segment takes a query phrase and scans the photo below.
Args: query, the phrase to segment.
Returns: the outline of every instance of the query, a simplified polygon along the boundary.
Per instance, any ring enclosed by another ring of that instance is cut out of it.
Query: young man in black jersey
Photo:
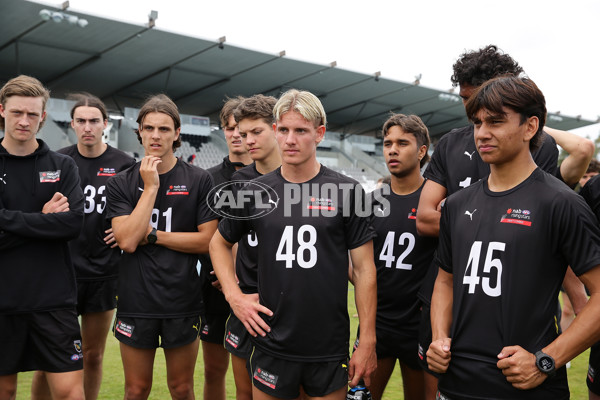
[[[135,164],[135,160],[123,152],[104,143],[102,137],[108,122],[108,115],[104,104],[99,98],[87,93],[72,96],[76,102],[71,111],[71,125],[77,137],[77,144],[62,149],[57,152],[70,156],[78,166],[81,183],[85,198],[84,211],[84,227],[80,236],[69,244],[75,270],[78,288],[77,312],[81,317],[82,348],[84,364],[84,388],[86,400],[95,400],[98,396],[102,380],[102,364],[107,336],[112,320],[116,303],[118,264],[121,252],[117,246],[110,225],[106,220],[106,200],[105,185],[108,178]],[[50,396],[44,375],[39,372],[34,376],[32,392],[39,396]]]
[[[440,205],[444,198],[470,185],[487,176],[490,170],[489,166],[483,162],[476,149],[473,138],[473,125],[450,131],[441,138],[435,148],[430,162],[424,174],[426,181],[420,199],[417,220],[417,229],[420,235],[437,236],[439,231]],[[577,177],[591,157],[589,140],[577,136],[569,133],[552,129],[546,129],[552,136],[546,135],[541,147],[533,153],[533,159],[540,168],[553,175],[561,176],[569,186],[577,182]],[[460,88],[460,94],[464,104],[474,91],[487,80],[503,74],[509,74],[517,76],[524,71],[516,61],[493,45],[489,45],[481,49],[463,53],[453,66],[452,84]],[[423,328],[419,343],[419,354],[426,369],[426,351],[429,345],[430,333],[426,326],[429,320],[429,304],[437,270],[433,268],[419,294],[423,302]],[[587,298],[578,280],[570,273],[564,283],[568,294],[572,297],[578,312],[585,304]],[[558,169],[558,153],[554,139],[570,153]]]
[[[232,176],[232,181],[242,181],[241,186],[247,181],[261,176],[274,170],[281,165],[281,158],[273,127],[274,120],[273,109],[277,100],[273,97],[258,94],[245,99],[236,107],[233,114],[238,127],[239,133],[246,148],[254,163],[235,172]],[[231,355],[236,389],[236,400],[252,399],[252,383],[246,368],[246,363],[252,348],[249,333],[232,311],[227,321],[224,346]],[[235,260],[236,274],[240,288],[245,293],[257,293],[256,270],[258,240],[254,231],[242,239],[238,244]]]
[[[326,116],[318,98],[309,92],[290,90],[281,96],[274,108],[274,127],[282,158],[282,167],[251,182],[264,189],[254,191],[250,201],[244,201],[237,218],[223,218],[211,242],[211,255],[225,295],[235,313],[252,336],[253,350],[247,368],[253,380],[254,399],[297,398],[302,388],[308,398],[344,399],[349,376],[354,387],[363,376],[366,382],[376,366],[375,343],[376,275],[373,259],[372,241],[373,233],[367,216],[356,211],[364,202],[364,193],[356,181],[321,166],[316,159],[316,147],[325,135]],[[257,270],[258,294],[244,294],[236,283],[230,247],[254,230],[259,238]],[[347,281],[348,252],[352,258],[356,298],[361,330],[361,343],[348,364],[349,322],[347,311]]]
[[[69,255],[68,242],[79,235],[83,221],[83,196],[75,163],[69,157],[50,151],[45,142],[35,138],[46,117],[45,107],[50,93],[37,79],[22,75],[8,81],[0,90],[0,128],[5,132],[0,145],[0,294],[0,400],[15,399],[18,372],[35,370],[44,371],[54,399],[84,399],[82,345],[76,310],[76,285],[74,269]]]
[[[204,365],[204,400],[226,400],[226,374],[229,364],[229,356],[223,345],[226,321],[230,313],[230,309],[220,289],[220,284],[215,275],[209,255],[201,255],[199,258],[202,265],[201,276],[203,283],[203,297],[205,310],[202,317],[202,322],[200,335]],[[206,170],[212,175],[214,185],[217,186],[230,181],[234,172],[251,163],[251,159],[239,133],[238,126],[233,114],[236,108],[245,98],[239,96],[227,100],[220,111],[220,120],[228,148],[228,154],[221,163]]]
[[[150,97],[141,108],[137,120],[139,128],[136,132],[145,150],[145,157],[132,167],[109,179],[107,186],[108,217],[112,223],[114,236],[119,246],[124,252],[120,261],[119,274],[117,315],[113,329],[120,346],[125,376],[125,399],[147,399],[152,386],[153,366],[156,348],[160,346],[164,349],[167,371],[167,383],[173,399],[194,399],[194,370],[197,356],[201,306],[201,282],[197,269],[198,254],[207,252],[209,242],[216,228],[217,220],[206,201],[213,180],[207,172],[177,159],[173,152],[180,144],[180,118],[176,105],[165,94]]]
[[[532,159],[531,152],[539,145],[546,115],[544,95],[530,79],[507,76],[491,80],[478,89],[466,103],[466,110],[475,127],[474,140],[482,160],[490,165],[490,176],[449,197],[443,205],[438,249],[435,261],[439,268],[431,305],[433,340],[427,352],[429,367],[440,374],[439,389],[441,398],[532,399],[569,399],[565,364],[600,337],[600,232],[593,214],[580,197],[556,178],[542,171]],[[555,317],[556,299],[568,264],[589,289],[592,297],[569,328],[559,336]]]
[[[582,187],[580,193],[595,214],[599,222],[600,220],[600,177],[598,177],[598,167],[600,166],[597,160],[592,160],[586,174],[592,175],[583,182],[580,183]],[[588,394],[589,400],[600,400],[600,342],[596,342],[590,349],[588,371],[586,378],[586,382],[588,389]]]
[[[424,182],[420,170],[430,158],[427,152],[430,141],[427,128],[418,116],[394,114],[383,124],[383,153],[391,178],[391,182],[370,195],[375,197],[378,191],[387,202],[374,201],[375,213],[371,220],[377,236],[374,240],[374,253],[377,272],[378,303],[376,325],[378,366],[371,379],[370,390],[374,400],[380,400],[398,359],[400,365],[404,390],[404,399],[409,400],[422,400],[426,394],[423,370],[419,364],[417,352],[421,302],[417,294],[430,266],[437,243],[436,239],[417,235],[415,223],[419,198]]]

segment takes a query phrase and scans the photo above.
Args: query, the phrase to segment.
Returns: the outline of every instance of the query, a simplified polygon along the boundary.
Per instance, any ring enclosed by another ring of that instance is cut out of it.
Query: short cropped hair
[[[592,159],[590,162],[586,171],[586,173],[595,172],[600,173],[600,160],[599,162],[596,158],[592,158]]]
[[[73,120],[75,110],[79,107],[90,107],[97,108],[101,113],[104,121],[108,120],[108,115],[105,104],[97,97],[89,93],[86,92],[76,93],[68,95],[68,99],[76,101],[75,105],[71,108],[70,115]]]
[[[506,113],[502,110],[505,107],[510,109],[521,115],[521,125],[529,118],[534,116],[538,118],[539,122],[538,129],[534,136],[530,141],[530,151],[534,151],[540,147],[543,141],[543,128],[545,124],[547,112],[544,95],[534,82],[530,79],[525,77],[517,77],[513,75],[507,75],[490,80],[483,84],[469,99],[465,105],[467,115],[472,122],[475,119],[476,115],[482,109],[501,115]]]
[[[400,127],[404,132],[412,134],[416,139],[418,148],[425,145],[429,151],[430,139],[426,125],[422,122],[421,118],[416,115],[392,114],[384,124],[382,129],[383,137],[387,136],[390,129],[395,126]],[[420,166],[421,168],[428,162],[430,157],[427,151],[425,155],[420,161]]]
[[[299,113],[308,121],[314,123],[315,127],[317,127],[321,125],[326,126],[326,115],[320,100],[313,94],[307,91],[300,91],[295,89],[291,89],[284,93],[279,99],[274,107],[273,114],[275,121],[279,121],[284,114],[290,111],[294,111]]]
[[[273,110],[277,100],[276,98],[269,96],[265,96],[261,94],[258,94],[241,101],[234,111],[233,115],[237,123],[244,119],[250,119],[255,120],[262,119],[266,124],[271,125],[275,122],[273,114]]]
[[[451,80],[454,87],[466,84],[477,87],[490,79],[500,76],[509,74],[517,76],[523,72],[523,68],[513,59],[509,55],[504,53],[494,45],[489,45],[476,51],[471,51],[463,53],[453,66],[453,73]]]
[[[241,96],[238,96],[234,98],[227,98],[222,108],[220,114],[220,118],[221,126],[224,130],[227,127],[228,121],[233,114],[235,110],[238,106],[245,98]]]
[[[143,125],[143,121],[147,114],[154,112],[166,114],[172,118],[175,131],[181,127],[181,121],[178,109],[175,103],[167,96],[163,94],[159,94],[149,97],[141,107],[136,121],[140,127]],[[181,135],[173,142],[172,150],[175,150],[181,146]],[[139,129],[135,129],[139,141],[142,145],[142,141]]]
[[[0,90],[0,103],[4,107],[8,98],[12,96],[33,97],[42,97],[43,100],[42,113],[45,111],[47,102],[50,96],[50,91],[46,88],[43,85],[39,80],[33,77],[25,75],[20,75],[8,81]],[[0,116],[0,129],[5,130],[5,122],[4,118]],[[45,122],[45,118],[40,121],[39,129],[41,128]]]

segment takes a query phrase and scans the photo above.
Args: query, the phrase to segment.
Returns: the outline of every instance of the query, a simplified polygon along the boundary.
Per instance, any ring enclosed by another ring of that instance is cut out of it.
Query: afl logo
[[[279,201],[279,197],[275,191],[270,187],[263,183],[255,181],[234,181],[232,182],[226,182],[216,186],[210,191],[207,197],[207,204],[211,210],[221,217],[240,220],[245,220],[259,218],[269,214],[277,208]]]

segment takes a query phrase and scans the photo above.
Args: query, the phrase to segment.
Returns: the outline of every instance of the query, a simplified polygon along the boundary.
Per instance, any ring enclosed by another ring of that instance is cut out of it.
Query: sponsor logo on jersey
[[[56,170],[58,171],[43,171],[39,172],[40,183],[49,183],[56,182],[60,181],[60,174],[61,170]]]
[[[416,208],[412,208],[410,212],[408,214],[408,219],[415,220],[416,220],[416,216],[417,210]]]
[[[472,222],[473,217],[473,214],[478,210],[476,209],[475,209],[472,211],[465,210],[465,215],[469,216],[469,217]]]
[[[4,183],[6,185],[7,183],[5,179],[6,177],[6,173],[5,173],[1,176],[0,177],[0,181]]]
[[[333,203],[332,199],[328,198],[326,198],[320,197],[322,198],[311,197],[307,206],[307,209],[312,209],[323,210],[334,211],[336,208],[334,204]]]
[[[472,159],[473,154],[477,151],[473,151],[472,153],[470,153],[466,151],[465,150],[464,155],[468,156],[471,161]]]
[[[240,340],[238,336],[234,334],[230,331],[228,331],[226,337],[226,342],[230,344],[232,347],[237,348],[239,345]]]
[[[113,176],[117,173],[115,168],[108,168],[104,167],[104,168],[101,167],[97,173],[97,176]]]
[[[81,340],[76,340],[73,342],[75,350],[79,353],[83,352],[82,351],[81,344]]]
[[[506,223],[515,224],[525,226],[532,226],[532,216],[530,210],[524,210],[517,208],[509,208],[506,212],[501,218],[500,223]]]
[[[189,195],[189,191],[186,185],[170,185],[166,193],[166,195]]]
[[[211,210],[220,216],[233,219],[244,220],[263,217],[276,209],[279,203],[279,196],[272,188],[262,182],[250,181],[234,181],[223,183],[214,187],[209,193],[207,197],[207,204]],[[250,204],[253,206],[250,214],[244,211],[245,207]]]
[[[278,378],[278,376],[273,374],[266,371],[260,367],[257,367],[253,375],[254,379],[266,386],[272,389],[275,389]]]
[[[124,335],[124,336],[131,337],[135,327],[131,325],[129,325],[120,320],[118,320],[115,326],[115,330],[120,333]]]

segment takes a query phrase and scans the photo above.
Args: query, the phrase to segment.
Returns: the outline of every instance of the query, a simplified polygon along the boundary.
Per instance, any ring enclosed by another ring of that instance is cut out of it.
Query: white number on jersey
[[[404,263],[405,258],[411,253],[415,245],[415,239],[414,235],[408,232],[403,232],[398,239],[398,245],[403,245],[407,243],[406,248],[398,258],[396,264],[396,269],[412,270],[412,264]],[[378,260],[385,261],[385,268],[391,268],[395,258],[394,254],[395,232],[390,230],[387,235]]]
[[[501,295],[501,286],[502,264],[499,258],[493,258],[495,251],[505,251],[506,244],[501,242],[490,242],[487,250],[483,268],[483,274],[488,274],[488,276],[479,276],[479,269],[480,257],[483,243],[480,241],[475,241],[472,245],[463,279],[463,284],[468,286],[468,293],[471,294],[475,293],[476,288],[480,283],[485,294],[491,297],[497,297]],[[495,279],[496,283],[494,287],[490,286],[490,277],[493,268],[495,271]]]
[[[258,240],[256,234],[256,232],[252,231],[252,233],[248,234],[247,239],[248,245],[252,247],[256,247],[258,244]]]
[[[465,188],[469,186],[470,186],[471,182],[471,177],[468,177],[462,181],[459,182],[459,186]]]
[[[166,211],[162,213],[162,215],[165,219],[165,232],[171,232],[172,214],[172,207],[169,207]],[[157,209],[153,209],[150,223],[153,228],[158,229],[158,225],[159,215],[160,211]]]
[[[298,265],[303,268],[310,268],[314,267],[317,261],[317,253],[314,245],[317,239],[317,233],[315,228],[311,225],[302,225],[297,232],[297,238],[298,248],[295,254],[293,250],[294,244],[293,226],[286,226],[283,232],[276,254],[276,261],[285,261],[286,265],[286,268],[292,268],[293,261],[297,261]],[[305,234],[308,234],[308,240],[305,240]],[[308,261],[305,257],[308,251]]]
[[[99,204],[96,205],[96,201],[95,200],[96,194],[101,195],[104,193],[105,187],[103,184],[97,191],[95,187],[91,185],[86,185],[83,191],[85,196],[84,213],[88,214],[92,213],[96,209],[97,213],[102,214],[105,208],[106,204],[106,196],[101,196]]]

